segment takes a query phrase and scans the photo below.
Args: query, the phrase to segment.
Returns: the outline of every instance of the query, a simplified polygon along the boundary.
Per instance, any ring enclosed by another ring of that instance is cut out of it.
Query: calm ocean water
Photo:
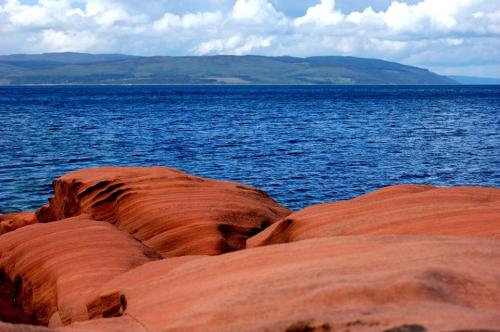
[[[108,165],[161,165],[175,167],[190,173],[211,178],[236,181],[259,187],[288,207],[296,209],[315,203],[347,199],[391,184],[408,183],[429,184],[441,186],[458,185],[500,186],[500,86],[406,87],[259,86],[255,87],[231,86],[77,86],[73,87],[0,87],[0,212],[33,209],[45,204],[51,193],[51,180],[67,172],[85,167]]]

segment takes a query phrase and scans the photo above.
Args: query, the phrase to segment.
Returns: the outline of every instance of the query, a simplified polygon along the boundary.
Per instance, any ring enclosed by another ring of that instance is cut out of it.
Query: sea
[[[52,180],[68,172],[82,168],[115,165],[169,166],[199,176],[248,184],[264,190],[277,201],[294,210],[313,204],[349,199],[386,186],[397,184],[426,184],[438,186],[500,186],[500,86],[6,86],[0,88],[0,213],[35,209],[46,203],[52,192]]]

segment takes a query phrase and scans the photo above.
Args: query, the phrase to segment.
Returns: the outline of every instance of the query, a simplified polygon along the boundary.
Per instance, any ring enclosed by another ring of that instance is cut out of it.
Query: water
[[[405,183],[429,184],[441,186],[458,185],[500,186],[500,86],[406,87],[258,86],[254,87],[232,86],[76,86],[72,87],[0,87],[0,208],[1,212],[33,209],[45,204],[51,193],[51,180],[78,168],[107,165],[162,165],[175,167],[200,176],[246,183],[263,189],[284,205],[296,209],[316,203],[346,199],[392,184]]]

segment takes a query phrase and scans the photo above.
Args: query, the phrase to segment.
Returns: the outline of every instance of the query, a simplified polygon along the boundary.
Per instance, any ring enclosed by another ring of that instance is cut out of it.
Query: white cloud
[[[285,18],[282,13],[277,12],[273,5],[266,0],[236,0],[231,12],[230,17],[235,20],[241,20],[255,22],[270,22],[276,23]]]
[[[264,49],[270,47],[273,39],[273,37],[265,37],[251,36],[246,39],[246,40],[243,45],[240,46],[234,49],[231,53],[237,55],[242,55],[251,53],[257,50]]]
[[[379,19],[376,14],[370,6],[363,11],[361,12],[353,12],[349,14],[346,18],[346,21],[349,22],[359,25],[366,23],[371,18],[376,18],[378,21]]]
[[[193,52],[198,55],[202,55],[216,53],[227,53],[227,50],[232,50],[236,48],[240,43],[242,37],[235,35],[237,36],[232,36],[226,39],[216,39],[205,42],[202,43],[192,49]]]
[[[4,5],[0,7],[1,22],[4,22],[3,29],[9,31],[16,32],[20,30],[28,30],[41,29],[50,26],[64,27],[71,22],[72,17],[83,14],[81,10],[77,8],[73,8],[70,1],[66,0],[40,0],[36,5],[28,5],[24,4],[18,0],[6,0]]]
[[[294,23],[298,26],[306,24],[318,25],[322,26],[329,25],[334,25],[342,21],[344,17],[341,12],[335,10],[335,0],[321,0],[320,3],[307,9],[307,11],[305,15],[296,19]]]
[[[26,2],[19,0],[4,0],[0,5],[0,53],[59,51],[116,52],[150,55],[211,54],[249,54],[309,56],[314,55],[348,55],[383,58],[443,71],[464,69],[479,74],[500,76],[500,72],[491,72],[492,68],[500,68],[500,26],[500,0],[424,0],[411,4],[395,0],[382,11],[379,2],[373,2],[374,6],[348,13],[337,8],[334,0],[311,0],[301,16],[291,17],[276,9],[277,0],[208,0],[201,6],[200,2],[190,0],[173,6],[171,1],[159,0],[149,5],[130,0],[42,0]],[[182,12],[173,11],[182,6]]]
[[[187,29],[192,28],[197,28],[206,25],[214,25],[223,19],[223,15],[219,12],[206,12],[202,13],[186,14],[182,16],[175,15],[171,13],[166,13],[158,20],[153,23],[153,27],[155,30],[162,31],[167,30],[171,28],[183,28]]]
[[[44,51],[56,52],[77,51],[86,51],[97,45],[97,41],[93,34],[89,32],[83,31],[82,32],[70,31],[66,32],[56,31],[50,29],[42,31],[42,38],[41,45]]]
[[[273,37],[261,37],[252,35],[245,38],[239,35],[235,35],[225,39],[216,39],[200,44],[191,50],[197,55],[216,54],[222,54],[241,55],[248,54],[268,48],[272,45]]]
[[[96,0],[89,0],[85,7],[85,16],[87,16],[94,20],[100,26],[108,27],[117,23],[125,22],[129,21],[133,19],[123,7],[119,4],[106,1]]]

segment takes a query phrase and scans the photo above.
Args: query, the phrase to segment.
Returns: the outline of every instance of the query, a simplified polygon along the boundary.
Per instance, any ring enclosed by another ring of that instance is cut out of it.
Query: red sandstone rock
[[[292,214],[260,191],[240,184],[201,179],[167,168],[119,168],[111,167],[72,172],[55,181],[55,194],[49,205],[32,214],[0,217],[0,225],[10,233],[0,235],[0,320],[46,324],[61,332],[133,331],[410,331],[496,330],[500,325],[500,190],[492,188],[435,188],[427,186],[400,186],[390,187],[349,201],[313,206]],[[0,331],[38,331],[36,326],[0,324]]]
[[[284,331],[289,327],[305,325],[300,331],[310,331],[314,325],[318,330],[349,331],[379,331],[406,324],[419,324],[431,331],[446,331],[477,328],[494,329],[500,326],[500,242],[492,239],[449,237],[409,237],[353,236],[348,237],[316,239],[250,249],[213,257],[201,257],[170,266],[169,259],[147,264],[120,275],[101,287],[99,296],[117,294],[126,299],[127,306],[123,317],[130,317],[151,331]]]
[[[147,262],[160,257],[152,251],[136,241],[128,234],[118,230],[110,224],[81,218],[77,218],[44,224],[31,225],[0,236],[0,270],[4,276],[0,278],[0,285],[9,295],[0,309],[0,317],[18,310],[18,318],[21,322],[42,324],[55,326],[88,319],[86,305],[87,295],[103,283],[111,278]]]
[[[291,212],[274,201],[263,192],[241,184],[203,179],[172,169],[162,167],[138,168],[110,167],[106,168],[88,169],[67,174],[54,182],[55,195],[48,206],[37,211],[37,217],[41,222],[57,220],[82,214],[88,214],[92,219],[108,221],[166,257],[173,256],[206,254],[211,255],[244,248],[246,239]]]
[[[467,187],[437,188],[429,186],[401,185],[386,188],[351,200],[312,206],[290,215],[247,241],[249,247],[295,241],[306,239],[333,236],[362,235],[446,235],[491,237],[500,239],[500,189],[494,188]]]
[[[2,323],[0,320],[0,331],[3,332],[56,332],[55,330],[51,329],[41,326],[26,325],[20,324],[14,324]]]
[[[19,212],[21,213],[0,214],[0,235],[17,229],[37,222],[37,220],[34,212]]]
[[[57,332],[148,332],[148,330],[138,322],[132,318],[127,316],[120,317],[115,317],[102,319],[98,319],[81,322],[77,322],[67,326],[57,328]]]

